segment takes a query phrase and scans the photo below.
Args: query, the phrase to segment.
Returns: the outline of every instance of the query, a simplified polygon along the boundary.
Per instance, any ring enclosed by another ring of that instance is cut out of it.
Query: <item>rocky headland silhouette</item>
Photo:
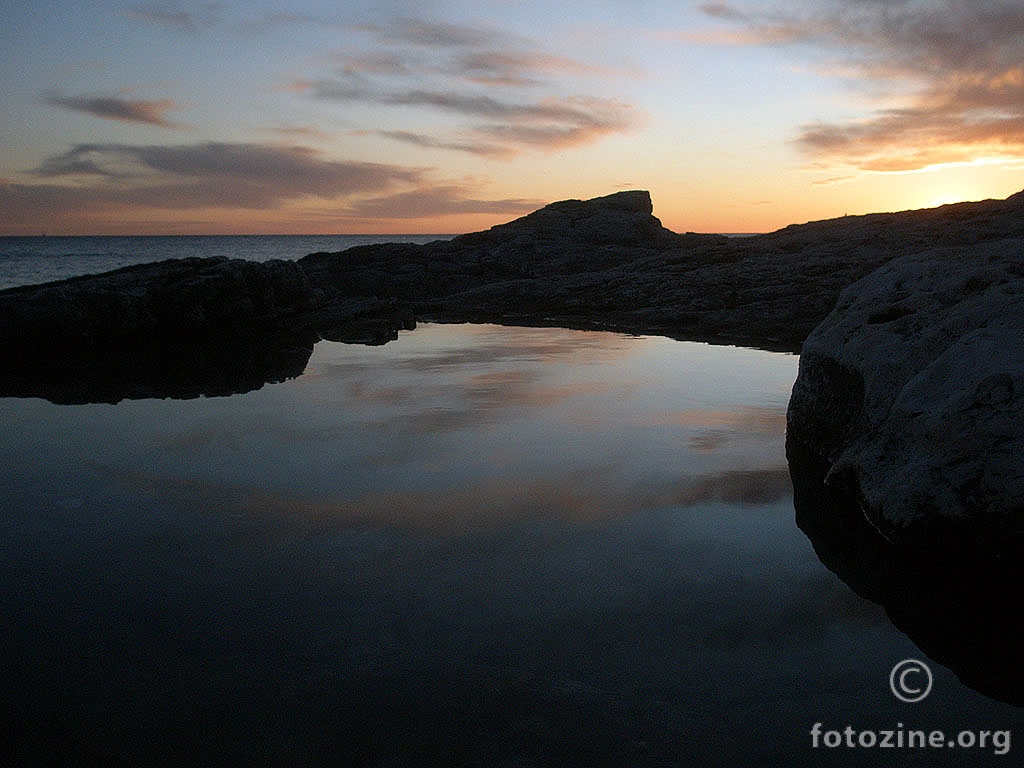
[[[260,263],[219,258],[171,260],[0,292],[0,350],[13,368],[62,366],[65,359],[95,357],[98,369],[105,356],[168,346],[259,344],[308,347],[321,338],[357,343],[384,343],[419,321],[456,322],[469,321],[604,329],[797,352],[810,332],[830,313],[843,289],[895,258],[947,246],[963,250],[1024,236],[1024,192],[1002,201],[957,204],[929,210],[847,217],[793,226],[769,234],[740,238],[669,231],[654,215],[649,193],[631,190],[589,200],[556,202],[514,221],[490,229],[424,245],[396,243],[354,247],[338,253],[315,253],[298,260]],[[273,365],[270,382],[282,373]]]

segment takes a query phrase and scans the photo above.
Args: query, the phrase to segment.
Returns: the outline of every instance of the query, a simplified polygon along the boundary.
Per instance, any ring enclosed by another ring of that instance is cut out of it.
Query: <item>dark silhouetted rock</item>
[[[458,322],[470,321],[605,329],[794,351],[835,304],[841,290],[896,257],[951,244],[971,248],[1024,233],[1021,198],[946,206],[930,210],[843,218],[788,227],[772,234],[745,238],[670,232],[656,219],[648,192],[629,191],[589,200],[559,201],[514,221],[483,231],[423,245],[393,243],[356,247],[337,253],[314,253],[296,262],[255,263],[222,259],[190,259],[133,267],[104,274],[0,292],[0,354],[10,366],[32,370],[60,368],[60,355],[93,360],[76,370],[101,371],[103,356],[120,357],[126,348],[145,359],[144,348],[249,338],[322,338],[359,343],[384,343],[419,321]]]
[[[4,396],[41,397],[59,404],[116,403],[126,399],[162,398],[186,399],[241,394],[259,389],[266,384],[284,381],[302,375],[317,339],[310,336],[239,332],[235,334],[193,338],[185,342],[169,340],[159,344],[113,345],[76,351],[69,349],[58,355],[32,356],[0,369],[0,391]]]
[[[317,337],[309,331],[278,329],[315,307],[307,277],[293,261],[273,261],[262,263],[217,258],[173,260],[131,267],[102,274],[0,292],[0,348],[5,364],[0,370],[0,393],[7,396],[39,396],[58,403],[108,402],[147,397],[191,398],[201,395],[225,395],[248,391],[301,374]]]
[[[806,336],[830,312],[843,288],[897,256],[953,243],[973,245],[1024,233],[1021,199],[961,204],[920,211],[850,217],[793,226],[768,235],[740,238],[670,232],[653,216],[649,193],[634,190],[591,200],[556,202],[517,220],[484,231],[426,245],[386,244],[311,255],[299,261],[316,289],[322,315],[329,319],[340,298],[386,299],[405,308],[419,320],[491,322],[597,328],[796,351]]]
[[[106,347],[116,344],[189,339],[276,324],[314,308],[313,293],[306,276],[295,262],[277,260],[261,263],[221,258],[190,258],[129,267],[94,276],[86,276],[38,286],[26,286],[0,292],[0,348],[30,355],[36,350],[58,349],[81,351]]]

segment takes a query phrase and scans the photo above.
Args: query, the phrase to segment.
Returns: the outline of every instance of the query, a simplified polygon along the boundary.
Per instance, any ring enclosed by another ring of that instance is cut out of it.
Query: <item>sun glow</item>
[[[972,198],[969,195],[957,190],[939,192],[930,198],[924,207],[931,208],[939,207],[944,205],[957,203],[966,201]]]

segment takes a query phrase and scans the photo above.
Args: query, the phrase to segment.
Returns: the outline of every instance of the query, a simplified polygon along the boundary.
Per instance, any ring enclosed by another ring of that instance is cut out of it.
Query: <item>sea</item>
[[[36,389],[29,374],[12,376],[17,392],[0,395],[0,731],[6,734],[3,765],[476,767],[487,766],[944,766],[1017,764],[1024,734],[1021,694],[1003,686],[1006,657],[977,650],[975,627],[941,600],[908,612],[897,570],[881,581],[860,539],[832,529],[826,501],[805,493],[801,521],[786,444],[786,408],[799,363],[797,355],[600,331],[423,323],[381,347],[320,341],[288,375],[254,380],[247,370],[218,372],[213,357],[160,366],[117,358],[113,381],[88,382],[98,371],[78,367],[52,401],[55,360]],[[156,259],[190,256],[289,258],[376,240],[371,237],[3,238],[2,275],[10,286]],[[193,365],[213,389],[177,386]],[[1006,604],[1006,622],[1018,623],[1013,595]],[[892,587],[897,626],[880,582]]]
[[[272,259],[294,260],[315,252],[336,252],[355,246],[384,242],[402,242],[423,243],[449,238],[453,235],[417,235],[231,235],[158,236],[58,236],[0,237],[0,290],[22,285],[42,283],[139,264],[175,258],[202,257],[230,257],[262,262]]]

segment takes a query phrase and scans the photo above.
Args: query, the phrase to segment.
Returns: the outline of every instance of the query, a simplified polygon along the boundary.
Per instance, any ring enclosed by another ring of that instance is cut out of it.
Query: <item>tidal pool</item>
[[[796,524],[785,447],[785,409],[798,364],[796,356],[608,333],[479,325],[423,325],[382,348],[318,343],[303,376],[238,396],[63,406],[36,399],[0,399],[4,477],[0,493],[0,583],[3,605],[5,731],[15,736],[14,764],[92,765],[557,766],[1009,764],[992,746],[898,749],[813,745],[811,728],[910,731],[1013,730],[1022,711],[972,691],[893,627],[882,608],[858,596],[821,564]],[[901,702],[889,688],[889,671],[905,658],[923,658],[935,674],[931,694],[916,705]]]

